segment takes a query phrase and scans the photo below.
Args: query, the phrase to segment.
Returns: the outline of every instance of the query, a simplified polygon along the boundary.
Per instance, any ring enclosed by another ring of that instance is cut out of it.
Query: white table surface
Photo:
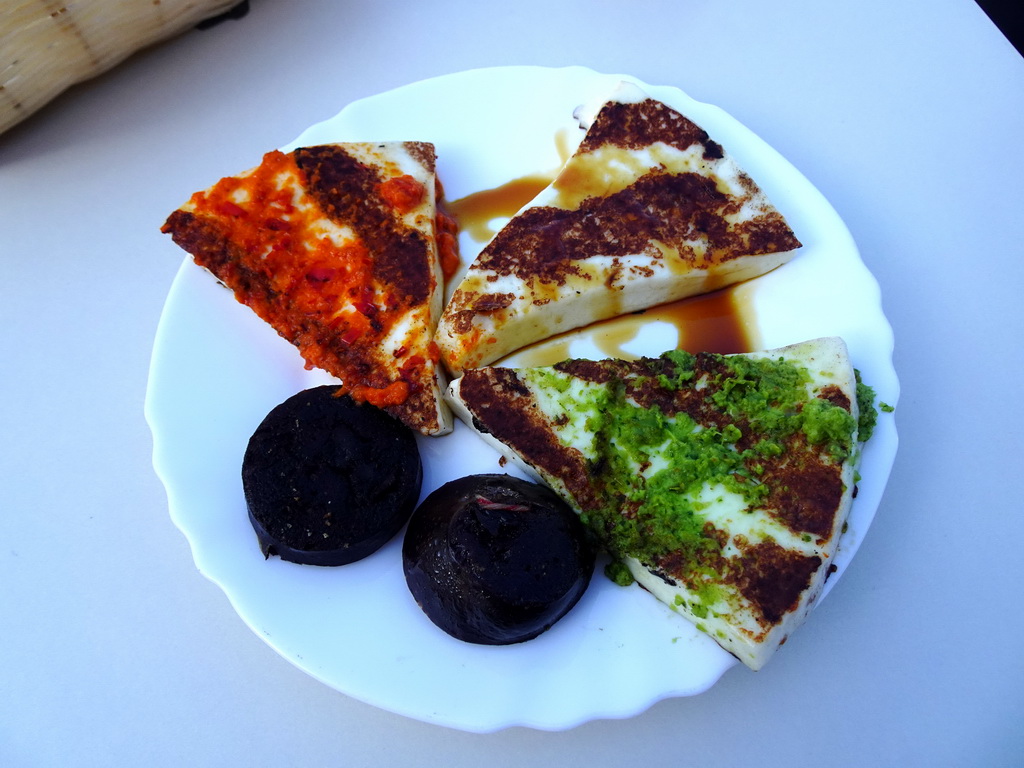
[[[67,93],[0,141],[0,765],[389,765],[410,766],[657,765],[1010,766],[1024,763],[1024,637],[1021,477],[1024,252],[1020,232],[1024,167],[1024,61],[970,0],[717,2],[406,2],[254,1],[249,16],[148,49],[112,72]],[[894,328],[902,394],[897,414],[901,448],[874,524],[846,575],[804,627],[762,673],[735,667],[701,696],[665,700],[631,719],[593,722],[560,733],[514,728],[491,734],[463,733],[381,711],[328,688],[285,662],[241,622],[220,590],[196,572],[186,540],[169,520],[165,492],[151,468],[151,437],[143,415],[149,359],[161,308],[183,255],[157,228],[187,193],[240,168],[356,99],[428,76],[505,64],[580,65],[675,86],[724,108],[772,144],[818,186],[844,218],[883,291],[884,308]]]

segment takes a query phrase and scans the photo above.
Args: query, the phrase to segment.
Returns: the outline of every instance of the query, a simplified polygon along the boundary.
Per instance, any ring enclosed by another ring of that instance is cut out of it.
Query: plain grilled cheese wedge
[[[800,244],[786,222],[757,185],[705,131],[678,112],[625,82],[593,117],[581,143],[552,182],[512,218],[472,263],[442,314],[436,337],[444,362],[453,374],[491,363],[524,346],[584,325],[723,287],[768,272],[790,259]]]

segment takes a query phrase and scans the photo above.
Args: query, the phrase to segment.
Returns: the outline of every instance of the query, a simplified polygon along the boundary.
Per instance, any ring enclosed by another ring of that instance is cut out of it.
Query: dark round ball
[[[422,466],[415,437],[410,429],[374,406],[358,404],[347,396],[338,396],[338,386],[325,385],[300,392],[274,408],[251,436],[242,464],[242,483],[249,516],[264,556],[276,555],[291,562],[330,566],[352,563],[378,550],[398,532],[412,513],[421,490]]]
[[[403,544],[403,565],[407,583],[418,604],[435,624],[452,636],[471,643],[496,645],[523,642],[546,631],[575,605],[588,586],[594,567],[595,554],[580,518],[547,487],[505,475],[473,475],[450,482],[430,494],[412,515]]]

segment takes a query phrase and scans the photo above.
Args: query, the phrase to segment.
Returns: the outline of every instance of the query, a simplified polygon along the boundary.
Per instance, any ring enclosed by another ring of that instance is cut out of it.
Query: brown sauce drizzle
[[[747,284],[739,284],[698,296],[660,305],[645,311],[598,322],[584,328],[563,333],[514,353],[516,366],[527,367],[552,365],[570,358],[570,347],[574,339],[585,335],[606,358],[633,359],[637,356],[625,348],[637,338],[643,326],[652,322],[662,322],[674,327],[678,335],[676,347],[692,353],[705,352],[729,354],[755,351],[760,348],[755,319],[745,297]],[[655,356],[667,350],[649,350],[648,356]]]
[[[661,320],[676,326],[680,336],[679,348],[692,353],[707,352],[730,354],[754,351],[759,346],[753,319],[748,317],[748,304],[744,301],[742,285],[717,290],[707,294],[658,306],[638,316],[642,321]]]
[[[480,243],[487,243],[497,232],[491,223],[496,218],[510,218],[541,191],[551,183],[553,177],[540,174],[517,178],[497,187],[480,191],[454,201],[447,203],[447,211],[458,221],[461,231],[465,232],[474,240]]]

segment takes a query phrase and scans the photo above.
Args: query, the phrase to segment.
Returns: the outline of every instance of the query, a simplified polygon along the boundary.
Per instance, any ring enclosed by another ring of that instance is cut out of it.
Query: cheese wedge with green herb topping
[[[613,559],[609,575],[627,582],[633,579],[753,669],[759,669],[807,615],[826,581],[852,501],[859,436],[858,382],[844,342],[832,336],[770,351],[728,356],[677,351],[638,360],[571,360],[549,367],[520,369],[491,367],[469,371],[450,385],[447,396],[455,414],[505,455],[560,494],[577,511]]]

